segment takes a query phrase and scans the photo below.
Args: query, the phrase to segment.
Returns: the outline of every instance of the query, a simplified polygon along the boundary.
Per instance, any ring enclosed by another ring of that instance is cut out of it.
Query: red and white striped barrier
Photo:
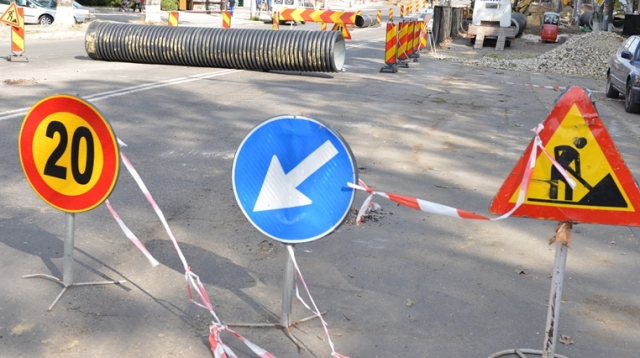
[[[516,83],[512,82],[503,81],[500,83],[511,85],[520,85],[535,88],[549,89],[557,91],[562,91],[566,89],[568,87],[564,87],[555,85],[545,85],[525,84]]]
[[[199,277],[190,268],[161,210],[155,201],[137,172],[131,163],[121,150],[120,155],[123,163],[141,190],[161,221],[183,265],[185,273],[185,278],[188,284],[187,288],[189,300],[196,305],[206,309],[210,312],[214,320],[210,326],[210,333],[209,340],[214,358],[237,358],[234,352],[226,345],[221,341],[220,334],[223,330],[232,334],[244,343],[258,356],[262,358],[274,358],[276,357],[246,339],[222,323],[216,314],[214,310],[208,295]],[[144,246],[126,226],[107,200],[107,207],[114,217],[125,234],[145,255],[154,267],[159,263],[154,259]],[[200,301],[194,300],[192,291],[196,292]],[[117,140],[121,148],[127,145],[119,139]]]
[[[380,196],[407,207],[424,212],[461,219],[478,220],[489,220],[494,221],[508,218],[514,212],[524,203],[525,196],[528,190],[538,154],[538,150],[546,156],[564,177],[572,188],[575,188],[576,184],[569,174],[542,145],[542,141],[539,136],[540,131],[544,128],[542,124],[540,124],[531,130],[535,132],[534,143],[529,159],[527,167],[523,175],[515,206],[508,212],[501,216],[493,218],[433,202],[412,197],[384,192],[375,191],[369,187],[361,180],[358,181],[358,185],[351,183],[347,183],[348,186],[354,189],[366,191],[370,194],[365,200],[358,213],[356,220],[357,225],[360,225],[363,216],[367,211],[379,208],[379,205],[372,201],[374,195]]]

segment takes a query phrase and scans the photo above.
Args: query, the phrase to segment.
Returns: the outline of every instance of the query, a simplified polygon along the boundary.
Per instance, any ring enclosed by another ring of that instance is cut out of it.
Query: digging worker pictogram
[[[592,187],[581,177],[580,158],[580,154],[574,147],[567,145],[562,145],[554,147],[554,155],[557,162],[569,173],[589,189]],[[565,191],[564,200],[571,201],[573,200],[573,190],[561,173],[555,166],[551,166],[551,174],[549,196],[550,199],[557,199],[558,195],[558,187],[559,181],[565,182]],[[587,143],[587,140],[583,137],[579,137],[574,140],[574,144],[577,149],[583,149]],[[570,165],[574,164],[573,169]]]

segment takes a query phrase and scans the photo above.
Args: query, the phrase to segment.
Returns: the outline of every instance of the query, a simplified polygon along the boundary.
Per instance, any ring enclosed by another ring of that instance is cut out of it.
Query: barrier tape
[[[153,198],[139,175],[131,163],[121,150],[120,155],[123,163],[143,193],[162,223],[178,254],[185,270],[185,279],[188,283],[187,287],[188,297],[191,302],[198,306],[207,309],[215,319],[210,326],[210,332],[209,341],[211,346],[211,350],[215,358],[237,358],[233,351],[221,341],[220,334],[223,330],[232,334],[241,341],[257,355],[262,358],[274,358],[276,357],[251,342],[222,323],[214,311],[208,295],[198,275],[193,272],[187,262],[161,210]],[[135,237],[122,221],[111,205],[107,202],[108,208],[124,232],[145,255],[145,256],[153,258],[141,242],[136,237],[133,241],[130,236]],[[195,300],[193,294],[194,289],[201,302]],[[127,146],[118,138],[119,147]],[[157,261],[153,259],[152,264]],[[139,245],[135,242],[138,241]]]
[[[501,83],[507,84],[510,85],[520,85],[529,87],[547,89],[551,89],[557,91],[563,91],[568,87],[564,87],[555,85],[545,85],[527,84],[523,84],[511,82],[503,81]]]
[[[332,352],[331,357],[336,358],[350,358],[336,352],[327,327],[327,324],[323,318],[321,313],[311,295],[307,285],[303,277],[295,258],[293,247],[292,245],[286,245],[288,251],[293,264],[296,271],[297,276],[300,280],[304,287],[309,299],[313,306],[313,309],[311,309],[299,294],[297,284],[295,288],[297,297],[303,305],[315,315],[318,317],[321,322],[323,328],[328,342]]]
[[[372,201],[374,195],[380,196],[404,206],[405,206],[421,211],[439,215],[463,219],[478,220],[488,220],[493,221],[505,219],[511,216],[524,202],[532,176],[538,154],[538,150],[547,157],[566,180],[573,189],[575,189],[576,184],[569,174],[548,152],[544,147],[539,134],[545,126],[540,124],[531,130],[535,132],[534,143],[529,158],[528,164],[523,175],[515,206],[508,212],[498,217],[493,218],[429,201],[401,195],[375,191],[366,185],[362,180],[358,180],[358,185],[351,183],[347,183],[348,186],[354,189],[366,191],[370,194],[365,200],[358,213],[356,219],[357,226],[361,224],[362,218],[367,211],[372,210],[377,210],[380,206]]]
[[[113,208],[108,199],[106,201],[106,205],[109,210],[124,233],[145,256],[149,261],[154,268],[160,264],[149,252],[144,245],[129,229],[124,223],[121,219],[117,213]]]

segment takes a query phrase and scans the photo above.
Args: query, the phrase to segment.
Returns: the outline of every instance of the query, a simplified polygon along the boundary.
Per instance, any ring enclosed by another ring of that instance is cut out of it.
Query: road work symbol
[[[7,9],[0,17],[0,22],[16,27],[20,27],[21,25],[17,15],[17,8],[15,3],[11,3],[11,4]]]
[[[640,193],[632,176],[607,132],[588,94],[581,87],[572,87],[563,94],[544,123],[539,135],[543,147],[547,154],[537,147],[535,163],[523,205],[512,215],[552,220],[621,225],[640,225],[640,216],[636,208],[640,207]],[[503,214],[509,211],[516,203],[522,184],[523,176],[536,140],[533,140],[494,199],[489,210],[495,214]],[[560,168],[555,166],[549,156],[555,160]]]
[[[348,182],[356,182],[355,161],[346,143],[337,133],[319,121],[303,117],[285,116],[270,119],[260,124],[249,133],[240,146],[235,156],[233,168],[233,185],[236,198],[244,214],[257,229],[273,239],[287,243],[296,243],[310,241],[326,236],[344,221],[354,199],[354,191],[347,186]]]

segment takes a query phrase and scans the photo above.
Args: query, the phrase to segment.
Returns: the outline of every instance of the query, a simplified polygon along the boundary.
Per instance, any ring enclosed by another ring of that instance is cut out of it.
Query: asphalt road
[[[529,129],[546,118],[560,92],[523,85],[578,85],[602,92],[604,80],[468,67],[425,57],[394,74],[378,72],[383,64],[384,30],[356,29],[347,47],[346,72],[334,73],[267,72],[93,61],[86,55],[82,36],[68,39],[37,39],[27,43],[28,63],[0,62],[0,148],[4,160],[0,164],[0,335],[0,357],[208,357],[208,312],[188,301],[183,268],[165,230],[124,166],[109,202],[162,265],[153,268],[124,235],[104,205],[76,216],[75,281],[128,280],[121,286],[70,287],[52,312],[45,312],[61,288],[51,281],[20,278],[24,274],[45,273],[61,277],[65,215],[44,203],[30,187],[23,174],[17,150],[18,132],[27,110],[41,99],[59,93],[76,94],[95,104],[127,147],[123,148],[163,212],[192,269],[201,278],[218,316],[225,322],[277,322],[280,314],[285,247],[254,229],[238,208],[230,181],[234,153],[247,133],[265,119],[284,114],[316,117],[337,129],[349,144],[357,160],[360,178],[377,190],[409,195],[482,214],[533,136]],[[352,218],[327,238],[295,246],[297,260],[319,309],[328,311],[326,317],[336,351],[351,357],[484,357],[509,348],[542,349],[554,251],[547,241],[553,234],[556,222],[517,218],[497,222],[467,221],[422,213],[376,197],[383,211],[357,228]],[[557,352],[570,357],[637,357],[640,349],[640,280],[637,276],[640,231],[635,228],[600,225],[577,225],[568,260],[559,330],[572,344],[558,343]],[[331,352],[319,322],[313,319],[291,330],[307,349],[299,351],[280,330],[237,328],[240,334],[279,357],[329,357]],[[602,93],[595,93],[598,111],[632,173],[640,173],[638,116],[624,113],[622,101],[606,100]],[[253,356],[243,344],[226,333],[223,338],[242,358]],[[296,300],[293,319],[310,314]],[[358,192],[353,208],[359,207],[366,195]]]

